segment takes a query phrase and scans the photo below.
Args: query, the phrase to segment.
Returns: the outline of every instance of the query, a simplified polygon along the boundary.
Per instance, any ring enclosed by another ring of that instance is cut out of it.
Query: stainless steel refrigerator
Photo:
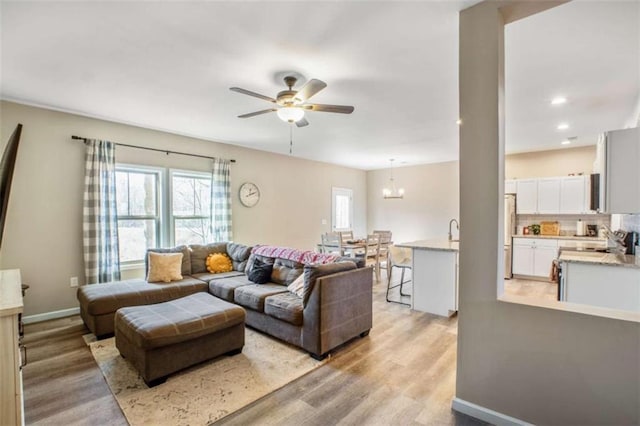
[[[504,257],[505,273],[504,277],[508,279],[512,278],[512,238],[516,233],[516,194],[505,194],[504,209]]]

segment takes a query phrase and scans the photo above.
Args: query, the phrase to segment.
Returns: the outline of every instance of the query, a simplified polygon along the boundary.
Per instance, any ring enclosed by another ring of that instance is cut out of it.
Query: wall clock
[[[239,197],[240,201],[244,206],[249,207],[253,207],[259,202],[260,198],[260,191],[256,184],[249,182],[245,182],[240,186],[239,193]]]

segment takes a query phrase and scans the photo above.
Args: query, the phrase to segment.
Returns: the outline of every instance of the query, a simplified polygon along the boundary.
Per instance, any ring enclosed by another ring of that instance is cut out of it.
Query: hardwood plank
[[[375,424],[453,424],[476,425],[484,423],[452,411],[450,407],[455,385],[457,317],[445,318],[411,311],[409,307],[385,302],[386,282],[374,283],[373,326],[369,337],[356,339],[332,353],[327,364],[216,423],[224,425],[317,425],[340,424],[346,425]],[[78,315],[26,326],[25,342],[29,348],[29,364],[24,370],[26,423],[40,425],[61,424],[82,425],[103,421],[118,425],[127,423],[82,337],[87,331]],[[400,277],[393,274],[396,282]]]

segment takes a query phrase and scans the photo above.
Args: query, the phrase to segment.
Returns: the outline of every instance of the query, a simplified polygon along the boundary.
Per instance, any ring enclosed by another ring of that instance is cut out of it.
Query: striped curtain
[[[117,213],[115,176],[115,144],[107,141],[87,140],[86,144],[85,167],[85,183],[83,209],[83,239],[86,283],[102,283],[120,279]]]
[[[214,159],[211,180],[211,224],[213,239],[217,242],[232,241],[232,225],[231,202],[230,163],[228,160]]]

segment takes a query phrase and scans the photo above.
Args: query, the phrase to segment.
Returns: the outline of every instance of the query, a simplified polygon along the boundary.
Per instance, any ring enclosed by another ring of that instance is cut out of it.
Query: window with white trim
[[[171,170],[171,218],[172,228],[171,233],[174,245],[205,244],[212,241],[211,213],[211,174],[186,171]]]
[[[161,201],[160,192],[162,177],[162,169],[122,166],[116,166],[116,191],[118,222],[118,230],[120,262],[124,264],[138,262],[143,260],[147,248],[159,246],[161,239]]]

